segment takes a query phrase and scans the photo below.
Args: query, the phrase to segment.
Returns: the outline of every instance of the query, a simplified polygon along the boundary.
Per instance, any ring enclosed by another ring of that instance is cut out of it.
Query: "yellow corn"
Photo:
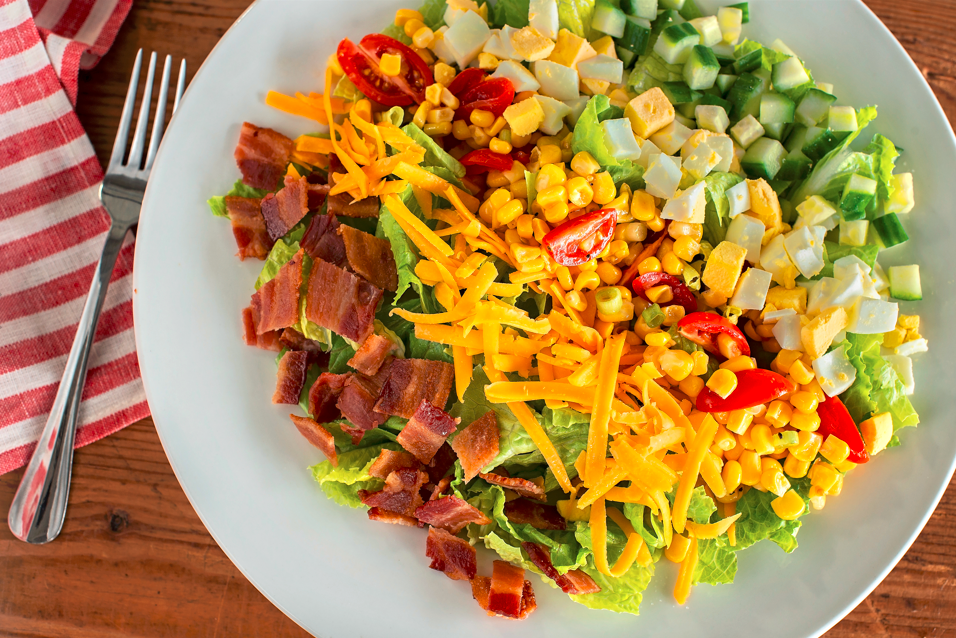
[[[675,276],[679,276],[683,273],[684,263],[675,253],[669,251],[661,260],[662,268],[665,273]]]
[[[806,391],[811,392],[816,396],[819,402],[822,402],[826,400],[826,396],[816,379],[812,379],[811,381],[807,383],[802,385],[801,389]]]
[[[823,440],[821,436],[814,432],[800,431],[798,434],[798,445],[790,447],[790,455],[795,458],[808,463],[812,461],[816,457]]]
[[[695,399],[703,389],[704,385],[704,380],[697,376],[688,376],[679,383],[679,389],[690,398]]]
[[[558,224],[568,217],[569,211],[569,207],[567,201],[557,201],[544,208],[543,214],[546,221],[550,224]]]
[[[580,176],[572,178],[568,181],[567,186],[568,197],[570,202],[579,207],[584,207],[591,203],[593,198],[593,190],[591,186],[585,178]]]
[[[412,37],[413,43],[415,47],[423,49],[431,45],[434,39],[434,32],[429,27],[425,26],[416,31]]]
[[[490,142],[491,138],[485,131],[483,128],[472,125],[469,128],[473,139],[469,144],[477,148],[487,147]]]
[[[770,403],[765,414],[764,418],[777,428],[781,428],[787,425],[790,421],[793,411],[791,406],[783,401],[777,400]]]
[[[754,416],[745,410],[735,410],[729,413],[726,426],[729,431],[739,435],[743,435],[749,429]]]
[[[498,188],[489,195],[488,200],[491,206],[495,210],[500,209],[503,205],[512,200],[512,196],[509,190],[502,188]]]
[[[412,17],[406,21],[403,27],[405,35],[410,38],[420,29],[426,26],[419,18]]]
[[[765,457],[761,457],[761,478],[760,483],[764,488],[778,496],[782,496],[790,488],[790,484],[784,474],[780,463],[775,459]]]
[[[413,123],[420,128],[424,127],[426,123],[426,119],[433,106],[430,102],[426,101],[421,104],[416,111],[413,117]]]
[[[523,178],[510,183],[510,188],[512,195],[517,198],[527,199],[528,194],[527,183]]]
[[[559,203],[566,203],[568,199],[568,192],[564,185],[554,185],[538,192],[536,198],[536,202],[543,208]]]
[[[541,253],[541,249],[537,247],[532,247],[519,244],[512,244],[510,247],[511,254],[517,264],[524,264],[540,257]]]
[[[576,154],[572,159],[570,163],[571,169],[580,176],[585,177],[595,174],[602,167],[587,151],[583,151]]]
[[[784,470],[787,475],[793,478],[801,478],[806,476],[810,463],[806,461],[796,458],[792,453],[786,457],[784,464]]]
[[[380,59],[379,68],[382,73],[387,76],[397,76],[401,71],[402,58],[396,54],[383,53]]]
[[[472,111],[469,118],[471,123],[476,126],[483,128],[489,127],[494,123],[495,117],[492,112],[480,109]]]
[[[596,289],[601,283],[600,278],[596,272],[592,271],[586,271],[580,273],[577,277],[574,284],[574,289],[580,291],[585,289],[592,290]]]
[[[706,383],[707,387],[714,391],[722,398],[726,398],[737,388],[737,377],[733,372],[726,370],[717,370]]]
[[[454,79],[456,73],[453,67],[442,62],[435,63],[433,70],[434,78],[436,83],[448,87]],[[420,19],[420,13],[418,17]]]
[[[819,404],[816,396],[809,392],[803,391],[799,391],[790,396],[790,401],[791,405],[801,412],[808,413],[815,412]]]
[[[592,185],[593,193],[593,201],[602,206],[611,202],[615,198],[616,194],[613,179],[607,171],[595,174]]]
[[[735,460],[729,460],[724,465],[721,474],[727,493],[729,494],[735,491],[740,485],[742,481],[742,468],[739,462]]]
[[[754,451],[748,450],[741,453],[738,461],[741,467],[741,483],[745,485],[752,486],[756,485],[760,482],[762,475],[761,459]]]
[[[792,364],[788,372],[792,379],[801,385],[805,385],[814,381],[814,374],[811,368],[799,359]]]
[[[664,554],[667,559],[675,563],[682,563],[686,556],[689,548],[691,544],[691,540],[687,537],[679,534],[674,534],[672,538],[671,545],[665,549]]]
[[[507,121],[503,117],[499,116],[495,120],[492,126],[485,128],[489,135],[496,136],[502,131],[507,124]]]
[[[847,444],[836,436],[831,434],[824,441],[819,450],[821,456],[834,465],[841,463],[846,460],[849,454],[850,450]]]
[[[795,520],[804,512],[805,504],[801,498],[794,490],[790,489],[781,496],[771,501],[771,506],[777,516],[784,520]]]
[[[427,123],[422,129],[425,134],[431,137],[438,137],[450,134],[452,131],[452,124],[449,120],[444,122],[436,123]]]
[[[563,158],[562,152],[560,146],[555,145],[538,146],[539,156],[539,162],[542,166],[550,164],[557,164],[561,162]]]
[[[653,346],[664,347],[668,346],[671,342],[670,336],[666,333],[661,331],[657,331],[649,334],[645,337],[645,342],[649,346]]]
[[[657,214],[654,197],[642,190],[637,190],[632,195],[631,206],[630,211],[633,218],[639,221],[647,222],[655,218]]]
[[[790,421],[790,425],[796,429],[805,431],[814,432],[820,427],[820,418],[817,412],[807,413],[798,410],[792,414]]]
[[[612,264],[602,261],[596,268],[596,273],[603,283],[612,286],[619,282],[623,274],[621,270]]]
[[[669,302],[673,300],[673,292],[670,286],[664,285],[660,285],[647,289],[645,293],[648,299],[653,303],[662,304]]]
[[[419,11],[408,9],[399,9],[396,13],[394,21],[396,26],[403,27],[409,20],[414,19],[421,21],[423,21],[423,16]]]
[[[789,374],[792,365],[799,360],[802,355],[799,351],[789,350],[781,350],[774,359],[770,366],[775,371],[783,375]]]
[[[709,361],[709,357],[706,352],[698,351],[693,354],[694,362],[694,374],[700,376],[706,374],[708,370]]]
[[[699,251],[700,245],[698,241],[688,236],[684,236],[675,240],[673,250],[676,256],[685,261],[692,261]]]
[[[664,308],[663,311],[664,314],[663,325],[669,327],[678,323],[685,315],[685,310],[682,306],[676,305],[672,305]]]
[[[646,222],[649,230],[656,232],[658,232],[664,229],[664,221],[660,216],[656,216]]]
[[[739,355],[726,361],[719,366],[720,368],[729,370],[733,372],[754,369],[757,367],[754,359],[745,355]]]
[[[643,275],[652,272],[662,272],[662,263],[655,257],[649,257],[638,264],[638,271],[640,275]]]
[[[512,145],[508,142],[506,142],[496,137],[490,141],[489,145],[489,149],[493,152],[501,154],[509,154],[512,150]]]
[[[690,354],[681,350],[669,350],[660,357],[659,362],[662,371],[678,382],[682,381],[689,376],[693,368],[693,360]]]
[[[825,493],[833,489],[837,482],[842,477],[839,473],[831,464],[819,460],[812,465],[808,474],[812,486],[820,488]]]
[[[774,452],[774,447],[769,426],[763,424],[759,424],[753,426],[750,430],[751,439],[753,442],[755,450],[759,455],[768,455]]]
[[[433,108],[428,114],[426,118],[426,122],[435,123],[452,122],[454,115],[454,110],[446,107],[440,108]]]
[[[471,138],[471,133],[466,123],[462,120],[457,120],[453,122],[452,135],[458,140],[463,141]]]
[[[496,211],[496,216],[499,224],[504,225],[509,224],[524,214],[525,210],[525,200],[521,199],[512,199]]]

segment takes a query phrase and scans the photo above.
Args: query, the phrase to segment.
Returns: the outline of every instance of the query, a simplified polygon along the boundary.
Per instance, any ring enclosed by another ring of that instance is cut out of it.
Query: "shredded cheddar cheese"
[[[593,403],[593,411],[588,434],[586,473],[583,479],[586,486],[591,487],[598,484],[605,472],[607,449],[608,428],[620,358],[623,352],[624,340],[622,336],[617,338],[611,337],[601,355],[599,367],[598,381]]]

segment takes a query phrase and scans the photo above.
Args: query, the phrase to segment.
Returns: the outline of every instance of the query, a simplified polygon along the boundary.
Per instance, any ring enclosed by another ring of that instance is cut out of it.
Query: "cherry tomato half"
[[[483,69],[471,67],[466,69],[457,75],[452,81],[448,87],[449,92],[458,97],[463,93],[465,93],[484,80],[487,74]]]
[[[513,161],[510,155],[504,154],[496,153],[488,149],[478,149],[470,152],[461,158],[460,163],[464,166],[470,169],[475,169],[472,174],[483,172],[490,170],[505,171],[512,169]]]
[[[696,406],[699,411],[711,413],[716,412],[727,412],[740,409],[745,409],[768,403],[772,401],[795,391],[796,387],[791,381],[776,372],[759,368],[736,371],[737,383],[736,389],[727,397],[723,398],[708,387],[704,387],[696,399]]]
[[[740,353],[746,356],[750,356],[751,351],[745,336],[740,329],[723,316],[710,312],[694,312],[682,318],[678,323],[678,330],[683,337],[703,347],[709,353],[720,356],[717,341],[719,335],[724,334],[732,339]]]
[[[650,301],[647,296],[646,291],[657,286],[665,285],[670,287],[672,292],[672,300],[668,302],[658,302],[659,307],[665,307],[673,305],[681,305],[687,314],[695,313],[697,309],[697,300],[692,291],[681,281],[674,276],[664,273],[650,272],[633,279],[632,286],[634,293],[646,300]]]
[[[611,242],[616,225],[617,209],[602,209],[565,222],[553,229],[542,238],[542,244],[557,263],[566,266],[578,266],[594,258]]]
[[[456,112],[456,119],[468,119],[472,111],[479,109],[491,112],[497,117],[502,115],[507,107],[511,105],[514,99],[515,91],[512,82],[506,78],[494,78],[478,83],[459,96],[461,105]]]
[[[341,41],[337,50],[337,58],[341,67],[351,82],[370,99],[386,106],[404,106],[425,102],[425,88],[434,83],[433,74],[422,58],[410,48],[393,38],[380,34],[371,34],[366,36],[356,45],[346,38]],[[402,62],[401,73],[396,76],[385,76],[379,69],[379,63],[382,55],[387,53],[401,56]]]

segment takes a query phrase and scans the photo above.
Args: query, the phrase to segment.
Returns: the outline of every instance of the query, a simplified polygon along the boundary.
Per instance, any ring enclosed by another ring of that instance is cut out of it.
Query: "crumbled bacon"
[[[336,404],[350,376],[346,374],[336,374],[324,372],[315,381],[309,391],[309,411],[318,422],[327,423],[341,418],[341,412]]]
[[[300,244],[307,254],[314,259],[320,259],[339,267],[344,267],[347,263],[344,241],[337,231],[340,226],[338,219],[333,215],[314,215],[302,239]]]
[[[533,542],[523,542],[522,547],[528,555],[532,563],[537,567],[549,578],[554,581],[563,592],[572,595],[578,595],[595,593],[602,591],[595,581],[587,574],[581,570],[573,570],[563,575],[558,572],[551,561],[549,549]]]
[[[287,351],[280,359],[278,366],[276,389],[272,398],[273,404],[297,404],[303,387],[304,387],[308,365],[308,353],[300,351]]]
[[[321,327],[327,328],[353,341],[361,343],[373,332],[373,323],[376,309],[383,294],[382,290],[360,278],[320,259],[316,259],[313,264],[309,279],[305,313],[307,318]]]
[[[365,493],[362,497],[362,503],[369,507],[377,507],[384,510],[410,516],[414,516],[415,511],[423,502],[419,492],[427,479],[427,475],[419,470],[412,468],[401,468],[390,473],[386,479],[384,488],[380,491],[372,493]]]
[[[338,466],[337,454],[334,442],[334,438],[332,434],[313,419],[290,414],[290,418],[300,433],[314,446],[323,452],[333,466]]]
[[[266,194],[261,203],[261,210],[269,235],[274,241],[287,234],[308,212],[308,185],[304,177],[297,178],[290,176],[285,176],[283,187],[275,194]]]
[[[418,461],[410,454],[406,452],[382,449],[379,455],[369,468],[368,473],[372,476],[384,480],[392,472],[398,469],[405,468],[413,468],[417,469],[419,465]]]
[[[499,429],[495,411],[490,411],[463,429],[452,442],[451,446],[461,462],[465,481],[470,481],[479,474],[480,470],[494,460],[499,452]]]
[[[446,362],[418,359],[399,359],[392,364],[390,376],[375,407],[376,411],[384,414],[399,416],[403,418],[411,418],[423,400],[427,400],[431,405],[441,408],[445,406],[454,378],[454,367]]]
[[[520,618],[524,607],[535,604],[532,591],[529,600],[525,602],[525,588],[524,569],[504,561],[496,560],[493,564],[493,573],[490,584],[488,599],[488,612],[512,618]]]
[[[330,187],[327,183],[315,183],[314,179],[319,174],[313,173],[307,176],[308,185],[307,196],[308,206],[309,210],[316,211],[320,209],[326,200]]]
[[[293,140],[269,128],[260,128],[245,121],[241,128],[239,140],[233,155],[242,174],[244,183],[249,186],[269,191],[273,191],[284,174],[294,147]]]
[[[261,213],[259,199],[230,196],[225,196],[224,201],[238,248],[238,255],[241,260],[248,258],[266,259],[274,243],[267,231],[265,221]]]
[[[469,524],[474,523],[480,525],[486,525],[492,523],[490,519],[478,509],[466,501],[453,495],[428,501],[416,510],[415,515],[421,522],[445,529],[455,535]]]
[[[363,374],[371,376],[376,374],[386,359],[396,347],[394,343],[386,337],[373,333],[365,340],[352,358],[347,362],[349,366]]]
[[[267,331],[259,335],[257,330],[258,318],[255,307],[251,306],[242,310],[243,332],[243,339],[246,345],[254,346],[266,350],[278,352],[282,349],[278,331]]]
[[[459,421],[423,399],[415,412],[397,437],[397,442],[410,452],[420,461],[426,464],[431,461],[448,436],[455,430]]]
[[[450,486],[452,479],[451,477],[445,477],[438,482],[434,487],[429,497],[429,501],[431,501],[439,498],[445,494]]]
[[[488,601],[490,590],[491,578],[484,576],[477,576],[471,582],[473,596],[481,608],[488,611]],[[522,598],[521,611],[517,619],[525,619],[532,612],[536,609],[536,602],[531,582],[525,579],[522,594]],[[488,612],[488,616],[495,616],[496,614]]]
[[[505,503],[504,510],[505,516],[512,522],[518,524],[527,524],[537,529],[546,530],[566,530],[566,521],[554,506],[535,502],[524,498],[519,498]]]
[[[361,200],[353,201],[352,196],[346,193],[341,193],[327,198],[329,214],[351,217],[362,218],[378,217],[381,205],[380,201],[378,197],[368,197]]]
[[[368,519],[387,523],[414,527],[418,527],[418,521],[413,517],[388,511],[378,507],[372,507],[367,511]]]
[[[280,335],[279,340],[282,346],[290,350],[301,351],[308,353],[308,361],[309,365],[318,364],[324,367],[328,362],[329,354],[322,349],[322,344],[316,340],[308,339],[298,331],[291,327],[284,329]]]
[[[430,527],[426,544],[426,556],[431,559],[430,568],[443,572],[450,578],[454,580],[470,580],[475,578],[477,570],[477,551],[468,542],[451,534],[443,529],[435,527]]]
[[[350,269],[378,287],[390,291],[396,291],[398,283],[397,269],[390,242],[346,225],[340,225],[337,231],[344,243],[347,259]]]
[[[431,483],[437,483],[443,479],[454,466],[456,459],[456,455],[448,444],[446,443],[441,446],[432,459],[424,469],[429,474]]]
[[[281,267],[275,277],[261,286],[257,292],[252,295],[252,307],[258,316],[257,333],[261,334],[267,331],[282,329],[296,324],[299,320],[299,297],[302,280],[303,252],[299,251],[292,259]]]
[[[389,373],[390,361],[382,366],[377,374],[371,377],[357,373],[351,374],[336,405],[351,425],[343,425],[343,431],[349,434],[356,445],[360,442],[365,432],[385,422],[387,416],[373,411],[374,404]]]
[[[545,493],[543,487],[527,479],[501,476],[500,474],[492,473],[479,473],[480,477],[489,483],[513,490],[521,496],[538,500],[545,500]]]

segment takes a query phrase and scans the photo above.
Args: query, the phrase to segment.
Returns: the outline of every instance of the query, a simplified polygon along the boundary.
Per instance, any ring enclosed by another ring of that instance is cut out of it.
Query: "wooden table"
[[[70,638],[224,636],[302,637],[308,635],[259,593],[233,565],[209,535],[185,497],[169,465],[151,421],[147,419],[76,452],[69,513],[61,536],[50,545],[34,547],[15,540],[5,525],[0,525],[0,636]],[[104,166],[109,155],[133,58],[139,47],[186,56],[190,78],[225,31],[247,6],[249,0],[137,0],[112,50],[95,70],[81,75],[78,112]],[[956,487],[952,486],[915,544],[884,582],[827,636],[956,636]],[[893,31],[927,77],[952,122],[956,120],[956,2],[949,0],[867,0],[870,6]],[[20,471],[0,477],[0,513],[7,511],[20,478]]]

